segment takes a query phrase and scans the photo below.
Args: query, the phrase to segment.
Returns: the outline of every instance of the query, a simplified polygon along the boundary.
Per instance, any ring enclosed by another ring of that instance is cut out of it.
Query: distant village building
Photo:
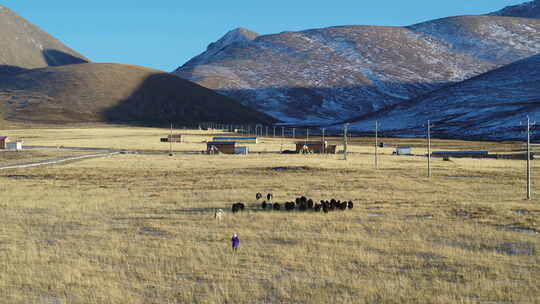
[[[235,154],[235,142],[214,141],[209,141],[211,142],[207,142],[207,153],[210,154],[220,154],[218,153],[227,154]]]
[[[394,152],[394,154],[401,155],[412,155],[411,147],[409,146],[398,146]]]
[[[444,157],[463,158],[487,158],[489,155],[489,151],[483,150],[477,150],[467,151],[463,150],[465,151],[436,151],[432,152],[431,156],[434,157]]]
[[[233,136],[216,136],[218,137],[213,137],[213,141],[229,142],[244,143],[252,143],[257,144],[258,142],[258,138],[256,137],[251,137]]]
[[[172,135],[168,135],[167,140],[169,142],[183,142],[183,138],[181,134],[170,134]]]
[[[235,147],[235,154],[245,155],[249,154],[249,150],[247,146],[237,146],[239,147]]]
[[[168,137],[160,138],[160,142],[183,142],[183,138],[181,134],[174,134],[170,135],[166,136]]]
[[[0,149],[6,149],[6,144],[8,141],[9,140],[8,137],[4,136],[0,136]]]
[[[18,141],[14,141],[16,142],[7,142],[6,145],[6,149],[12,151],[22,151],[22,142]]]
[[[320,154],[324,153],[335,154],[336,152],[336,145],[328,145],[327,141],[304,141],[300,142],[296,142],[296,152],[299,153],[315,153]]]

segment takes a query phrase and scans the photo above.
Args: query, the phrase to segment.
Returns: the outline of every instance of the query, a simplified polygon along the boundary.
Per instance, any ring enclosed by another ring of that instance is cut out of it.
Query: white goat
[[[214,216],[216,220],[220,221],[224,215],[224,211],[221,209],[215,209]]]

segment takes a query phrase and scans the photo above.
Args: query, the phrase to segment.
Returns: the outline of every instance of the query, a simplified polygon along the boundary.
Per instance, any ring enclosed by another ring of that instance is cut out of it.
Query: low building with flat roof
[[[234,142],[220,141],[209,141],[211,142],[207,142],[207,148],[206,152],[209,154],[220,154],[218,153],[227,154],[235,154],[235,147],[236,143]]]

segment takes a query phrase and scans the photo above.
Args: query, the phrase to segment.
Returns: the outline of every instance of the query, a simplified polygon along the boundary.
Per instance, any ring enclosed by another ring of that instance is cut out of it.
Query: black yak
[[[286,202],[285,204],[285,208],[287,211],[291,211],[295,209],[295,203],[293,202]]]
[[[232,206],[232,212],[235,213],[239,211],[243,211],[245,207],[246,206],[242,203],[234,203]]]

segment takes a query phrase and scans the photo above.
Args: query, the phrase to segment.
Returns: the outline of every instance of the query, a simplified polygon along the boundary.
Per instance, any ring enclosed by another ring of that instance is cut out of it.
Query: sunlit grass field
[[[58,165],[0,171],[0,303],[538,303],[540,294],[540,200],[525,201],[525,161],[486,159],[433,159],[433,178],[427,178],[426,158],[422,156],[394,156],[392,147],[380,148],[379,169],[374,168],[372,139],[351,139],[348,161],[341,155],[279,155],[279,149],[294,149],[294,140],[264,137],[259,145],[250,145],[251,155],[203,155],[195,152],[204,150],[213,133],[206,131],[176,130],[187,135],[185,143],[173,145],[174,155],[168,156],[169,145],[158,141],[170,132],[163,128],[95,127],[90,128],[7,130],[8,136],[23,138],[28,145],[100,147],[140,151],[140,154],[123,154]],[[274,201],[282,203],[303,194],[316,200],[334,198],[354,201],[354,209],[326,214],[311,212],[262,211],[254,198],[257,192],[274,194]],[[508,144],[434,140],[434,149],[487,149],[495,151],[510,151],[523,148],[517,142]],[[414,154],[425,155],[423,140],[383,139],[389,145],[411,144]],[[239,251],[234,254],[229,246],[232,233],[238,233],[241,240]],[[540,195],[539,170],[533,161],[533,190]],[[248,209],[238,214],[230,213],[230,204],[244,202]],[[226,213],[222,221],[214,220],[214,208],[223,208]]]

